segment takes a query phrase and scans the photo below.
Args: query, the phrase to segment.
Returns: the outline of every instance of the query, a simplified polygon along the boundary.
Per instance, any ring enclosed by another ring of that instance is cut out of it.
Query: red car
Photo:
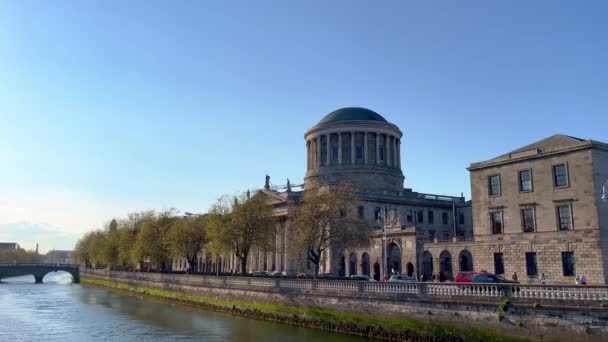
[[[457,273],[455,280],[456,283],[472,283],[473,278],[477,275],[486,272],[472,271],[461,271]]]

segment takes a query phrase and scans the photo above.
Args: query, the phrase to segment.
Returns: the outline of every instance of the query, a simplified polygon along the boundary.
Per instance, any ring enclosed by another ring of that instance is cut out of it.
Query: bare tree
[[[320,263],[324,252],[332,245],[347,249],[360,245],[369,241],[370,228],[365,221],[357,216],[356,210],[356,202],[353,187],[346,185],[335,187],[328,187],[306,190],[303,200],[297,204],[292,218],[293,236],[290,246],[292,256],[306,254],[305,258],[313,264],[315,277],[318,276]]]

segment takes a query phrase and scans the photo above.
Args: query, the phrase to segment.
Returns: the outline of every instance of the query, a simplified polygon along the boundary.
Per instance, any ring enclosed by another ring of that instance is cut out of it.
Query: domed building
[[[404,178],[401,168],[401,140],[403,135],[397,126],[389,122],[379,114],[369,109],[354,107],[339,109],[328,114],[314,126],[307,130],[304,136],[307,150],[307,171],[304,179],[306,188],[345,183],[349,183],[355,186],[361,191],[396,194],[402,192]]]

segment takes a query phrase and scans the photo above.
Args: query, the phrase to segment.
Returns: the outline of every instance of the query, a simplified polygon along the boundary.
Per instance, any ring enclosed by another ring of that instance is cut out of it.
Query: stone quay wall
[[[608,303],[608,287],[596,286],[541,286],[527,285],[517,286],[484,284],[404,283],[346,281],[214,276],[148,273],[81,269],[81,277],[117,282],[135,286],[177,291],[225,300],[242,300],[251,302],[268,303],[306,308],[318,308],[357,313],[373,317],[411,319],[490,329],[503,334],[529,337],[534,339],[551,338],[562,340],[604,340],[608,335],[608,310],[603,302]],[[504,300],[510,301],[505,311]]]

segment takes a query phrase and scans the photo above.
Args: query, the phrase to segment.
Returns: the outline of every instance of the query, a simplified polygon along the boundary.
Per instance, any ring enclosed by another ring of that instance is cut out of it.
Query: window
[[[359,160],[363,159],[363,147],[361,146],[356,146],[355,149],[355,157],[358,161]]]
[[[460,225],[464,225],[465,221],[464,215],[463,213],[459,213],[459,223]]]
[[[434,222],[434,212],[432,211],[428,211],[427,214],[428,218],[428,222],[429,224],[433,224]]]
[[[493,175],[488,178],[488,183],[489,195],[492,196],[499,196],[500,194],[500,176],[498,175]]]
[[[569,205],[560,205],[562,206],[557,206],[556,211],[557,209],[557,215],[558,229],[561,230],[569,230],[573,229],[572,225],[571,212],[571,206]]]
[[[523,232],[534,232],[535,230],[534,209],[532,208],[524,208],[521,210],[522,220]]]
[[[413,214],[412,210],[407,210],[406,213],[406,217],[407,223],[412,223],[413,221]]]
[[[382,208],[376,207],[374,210],[374,220],[379,220],[380,216],[379,217],[381,209]]]
[[[379,160],[382,161],[384,160],[384,149],[383,147],[379,147]]]
[[[568,186],[568,179],[567,168],[566,164],[559,164],[553,166],[554,186],[555,187],[564,187]]]
[[[434,240],[435,236],[435,230],[429,230],[429,238],[430,240]]]
[[[495,274],[504,274],[504,262],[503,253],[494,253],[494,258]]]
[[[574,276],[575,274],[574,260],[574,256],[573,252],[562,252],[562,258],[563,276]]]
[[[364,206],[358,206],[358,217],[360,218],[364,218]]]
[[[419,223],[423,223],[423,211],[421,210],[422,211],[418,211],[417,214],[417,219]]]
[[[522,170],[524,171],[519,171],[519,183],[520,191],[523,192],[528,192],[532,191],[532,187],[531,170]]]
[[[526,255],[526,263],[527,275],[529,276],[533,276],[537,275],[537,266],[536,253],[534,252],[527,252]]]
[[[444,213],[446,212],[442,213],[442,222],[444,225],[448,224],[448,213]]]
[[[502,214],[502,212],[498,211],[496,212],[491,212],[490,216],[491,220],[492,232],[494,234],[501,234],[503,229]]]
[[[332,155],[331,157],[332,161],[338,161],[338,148],[339,147],[336,146],[332,147]]]

